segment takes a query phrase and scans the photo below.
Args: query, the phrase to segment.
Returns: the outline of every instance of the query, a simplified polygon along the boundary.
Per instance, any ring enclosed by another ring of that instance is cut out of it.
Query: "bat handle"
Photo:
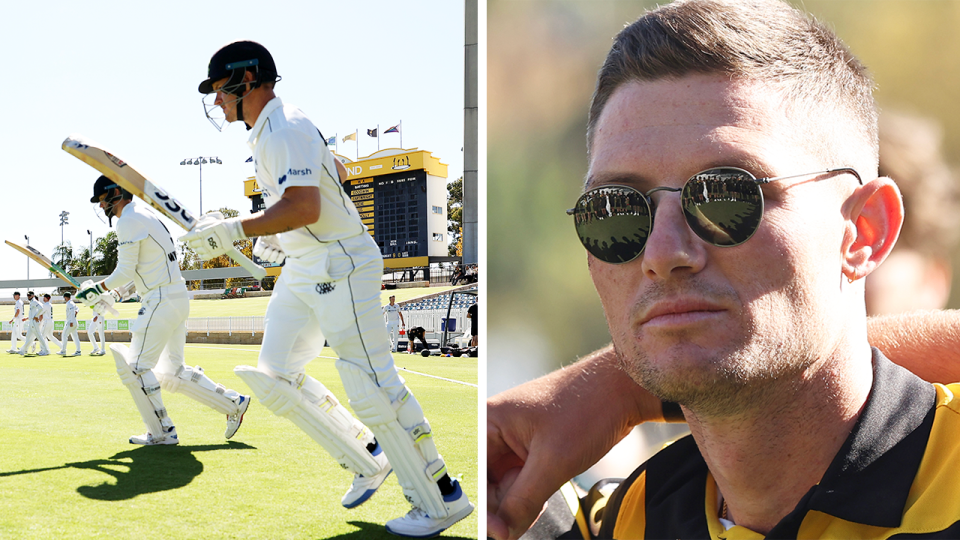
[[[252,274],[252,276],[258,280],[262,280],[266,275],[266,271],[262,266],[258,265],[244,255],[234,247],[232,247],[227,251],[227,255],[245,269]]]

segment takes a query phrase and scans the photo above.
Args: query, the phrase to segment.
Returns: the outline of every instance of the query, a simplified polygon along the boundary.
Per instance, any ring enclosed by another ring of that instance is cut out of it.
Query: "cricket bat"
[[[31,246],[27,245],[22,245],[6,239],[5,243],[22,253],[77,289],[78,292],[81,288],[81,284],[69,274],[61,267],[53,262],[40,252]],[[120,314],[113,307],[106,308],[117,318]]]
[[[77,135],[70,135],[62,144],[62,149],[86,163],[141,199],[189,232],[195,227],[197,220],[183,205],[165,191],[127,163],[93,142]],[[260,281],[266,274],[265,269],[252,261],[231,245],[226,254]]]

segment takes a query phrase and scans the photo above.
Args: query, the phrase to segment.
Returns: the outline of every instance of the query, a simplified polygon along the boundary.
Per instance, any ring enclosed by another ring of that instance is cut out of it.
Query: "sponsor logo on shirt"
[[[286,180],[287,179],[287,175],[284,175],[280,177],[278,181],[278,184],[282,185]]]
[[[300,169],[294,169],[292,168],[287,171],[287,175],[294,176],[308,175],[312,174],[312,170],[310,168]]]
[[[335,285],[332,283],[320,283],[316,285],[315,289],[318,293],[322,295],[331,292],[335,289]]]

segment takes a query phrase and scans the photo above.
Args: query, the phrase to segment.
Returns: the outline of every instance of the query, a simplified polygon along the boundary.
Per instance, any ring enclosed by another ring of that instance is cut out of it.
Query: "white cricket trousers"
[[[171,373],[176,373],[178,368],[184,364],[184,347],[186,339],[186,331],[185,322],[189,315],[189,299],[184,284],[160,287],[149,292],[141,299],[141,308],[131,330],[132,337],[127,360],[135,372],[156,368],[162,354],[166,349],[166,357],[173,367]]]
[[[399,332],[400,326],[399,322],[392,322],[387,324],[386,328],[387,330],[391,347],[390,352],[396,352],[398,346],[399,338]]]
[[[46,354],[49,352],[46,339],[43,338],[40,323],[30,319],[27,324],[27,329],[23,351],[28,352],[30,347],[34,341],[39,341],[41,353]]]
[[[22,318],[15,318],[12,326],[11,337],[11,350],[19,350],[17,345],[19,341],[23,341],[24,337],[22,333],[23,327]]]
[[[42,333],[44,338],[49,341],[54,343],[58,348],[61,347],[61,341],[56,338],[54,334],[54,321],[50,320],[49,321],[45,320],[43,324],[43,329]]]
[[[105,322],[101,320],[99,323],[95,323],[91,320],[90,320],[87,327],[87,334],[89,342],[93,345],[94,349],[104,351],[105,343]],[[97,340],[99,334],[99,345]]]
[[[72,322],[73,326],[71,327],[69,322],[64,322],[64,329],[61,334],[61,341],[62,343],[61,352],[66,352],[68,340],[72,338],[78,352],[80,351],[81,347],[78,329],[79,327],[78,322]]]
[[[376,384],[387,391],[391,400],[399,399],[405,387],[394,365],[381,309],[380,290],[383,267],[382,256],[369,234],[364,233],[355,237],[323,245],[305,257],[289,258],[268,304],[265,320],[264,336],[258,362],[258,368],[268,370],[286,379],[295,380],[321,351],[326,340],[341,360],[349,362],[366,372]]]

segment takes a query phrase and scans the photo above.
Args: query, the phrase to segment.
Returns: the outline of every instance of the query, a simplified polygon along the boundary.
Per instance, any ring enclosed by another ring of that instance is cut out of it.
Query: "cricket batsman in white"
[[[391,352],[396,352],[399,340],[399,331],[402,325],[405,329],[405,323],[402,312],[400,310],[400,306],[395,303],[395,296],[389,296],[389,304],[383,306],[382,311],[385,318],[386,327],[391,345]]]
[[[192,368],[184,365],[185,322],[189,314],[189,301],[185,284],[179,269],[174,242],[165,226],[149,208],[136,204],[131,194],[105,176],[100,176],[94,185],[92,203],[98,203],[110,220],[117,216],[118,263],[113,273],[101,282],[85,281],[76,297],[86,306],[108,305],[127,299],[137,291],[141,296],[141,308],[133,325],[130,348],[117,344],[111,346],[120,379],[130,392],[147,429],[146,434],[130,437],[130,443],[144,445],[170,445],[179,443],[178,436],[161,398],[161,389],[181,393],[227,416],[225,438],[231,438],[240,426],[251,398],[216,383],[206,376],[199,366]]]
[[[58,348],[62,348],[61,341],[56,338],[54,332],[54,326],[52,301],[52,296],[48,293],[43,295],[44,301],[43,303],[44,315],[41,335],[45,341],[54,343]]]
[[[39,341],[40,347],[39,356],[46,356],[49,352],[46,341],[42,335],[42,327],[45,310],[37,297],[32,291],[28,291],[27,296],[29,303],[27,330],[23,347],[19,351],[20,356],[25,356],[28,352],[30,347],[35,341]]]
[[[25,338],[22,333],[24,314],[24,307],[23,302],[20,297],[20,293],[18,291],[13,294],[15,302],[15,312],[13,317],[10,322],[11,326],[11,348],[6,352],[14,354],[18,352],[18,343]]]
[[[77,320],[78,308],[73,300],[70,292],[65,292],[63,296],[66,312],[64,326],[61,336],[61,350],[57,353],[62,356],[67,356],[68,340],[72,338],[76,348],[74,356],[81,356],[81,347],[78,329],[78,324]]]
[[[251,217],[226,219],[221,215],[205,214],[191,232],[181,238],[204,259],[215,258],[240,239],[259,237],[253,254],[271,262],[287,261],[267,307],[264,336],[257,367],[240,366],[234,371],[250,386],[262,403],[276,414],[290,419],[355,475],[353,483],[341,501],[346,508],[355,507],[369,498],[393,469],[413,510],[385,525],[390,533],[411,537],[432,537],[470,514],[474,508],[456,479],[450,477],[435,445],[433,434],[422,410],[395,368],[380,309],[381,255],[340,182],[347,173],[329,151],[317,127],[297,108],[283,104],[273,91],[279,77],[271,54],[259,43],[240,41],[223,46],[210,60],[206,79],[199,86],[208,116],[219,107],[225,115],[220,122],[210,119],[219,130],[223,122],[243,121],[250,130],[249,145],[267,210]],[[306,365],[322,350],[325,339],[338,355],[336,365],[358,422],[320,382],[305,374]]]

